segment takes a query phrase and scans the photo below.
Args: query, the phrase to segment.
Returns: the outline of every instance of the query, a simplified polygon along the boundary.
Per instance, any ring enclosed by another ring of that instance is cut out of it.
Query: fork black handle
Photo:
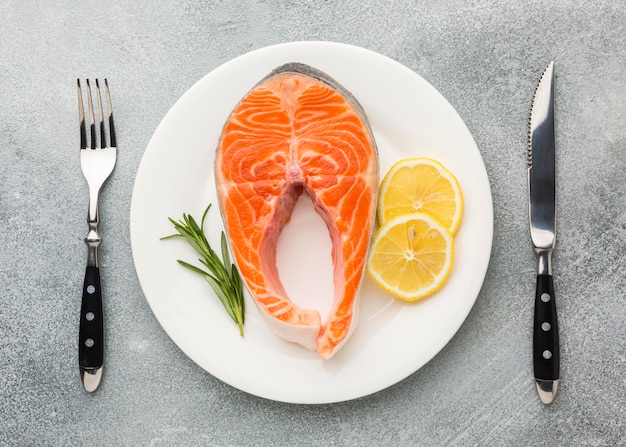
[[[87,266],[86,269],[83,287],[79,332],[79,364],[81,375],[87,391],[93,391],[98,385],[104,361],[104,336],[103,313],[101,284],[99,268],[95,266]],[[88,389],[93,387],[93,390]]]

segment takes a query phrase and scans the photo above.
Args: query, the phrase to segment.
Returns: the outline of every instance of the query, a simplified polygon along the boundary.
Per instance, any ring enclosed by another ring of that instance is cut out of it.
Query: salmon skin
[[[378,160],[376,144],[364,111],[352,94],[326,74],[305,64],[289,63],[274,70],[251,90],[234,109],[224,126],[216,151],[215,172],[218,200],[234,259],[249,291],[272,330],[281,337],[318,353],[323,358],[330,358],[349,338],[358,320],[359,292],[374,221],[378,183]],[[317,212],[326,223],[332,244],[334,294],[332,308],[323,322],[318,310],[301,308],[289,298],[280,279],[276,264],[276,244],[282,228],[289,220],[297,199],[304,191],[309,195]]]

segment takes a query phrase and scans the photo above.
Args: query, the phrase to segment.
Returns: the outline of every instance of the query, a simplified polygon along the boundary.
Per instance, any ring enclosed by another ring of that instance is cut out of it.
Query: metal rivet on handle
[[[545,293],[544,292],[541,296],[541,301],[545,303],[549,302],[551,297],[550,296],[549,294]]]

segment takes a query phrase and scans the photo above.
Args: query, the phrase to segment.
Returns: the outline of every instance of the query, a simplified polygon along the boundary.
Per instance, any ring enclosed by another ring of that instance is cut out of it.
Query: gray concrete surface
[[[60,1],[2,0],[0,10],[0,445],[15,446],[255,446],[385,446],[617,446],[626,444],[625,328],[626,258],[626,7],[622,1],[484,0],[416,1],[324,0],[188,1]],[[450,102],[466,122],[484,158],[492,189],[495,221],[492,259],[481,293],[464,325],[443,351],[419,371],[387,390],[351,402],[315,406],[283,404],[258,398],[224,385],[188,359],[167,336],[151,313],[135,275],[129,240],[129,209],[135,173],[151,135],[172,104],[203,75],[234,57],[266,45],[299,40],[327,40],[353,44],[377,51],[410,67],[434,85]],[[525,143],[529,98],[540,71],[553,59],[557,61],[558,219],[559,244],[555,264],[562,342],[562,384],[552,406],[540,405],[532,383],[530,345],[535,262],[527,231]],[[76,366],[77,313],[85,259],[84,243],[86,198],[77,155],[75,78],[106,76],[113,82],[120,151],[117,167],[105,190],[102,263],[106,272],[107,368],[101,389],[92,396],[82,391]]]

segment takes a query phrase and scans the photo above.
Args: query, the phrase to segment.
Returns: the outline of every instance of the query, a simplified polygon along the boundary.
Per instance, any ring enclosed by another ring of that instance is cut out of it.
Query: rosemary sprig
[[[193,249],[203,257],[198,260],[206,269],[201,268],[181,260],[176,260],[179,264],[203,276],[222,303],[226,311],[238,326],[240,335],[244,335],[243,329],[245,309],[241,277],[235,265],[231,260],[225,234],[221,232],[221,258],[210,246],[204,232],[204,222],[211,205],[210,203],[202,215],[200,227],[192,216],[183,213],[183,219],[179,221],[169,218],[178,233],[161,238],[161,240],[179,237],[185,239]]]

